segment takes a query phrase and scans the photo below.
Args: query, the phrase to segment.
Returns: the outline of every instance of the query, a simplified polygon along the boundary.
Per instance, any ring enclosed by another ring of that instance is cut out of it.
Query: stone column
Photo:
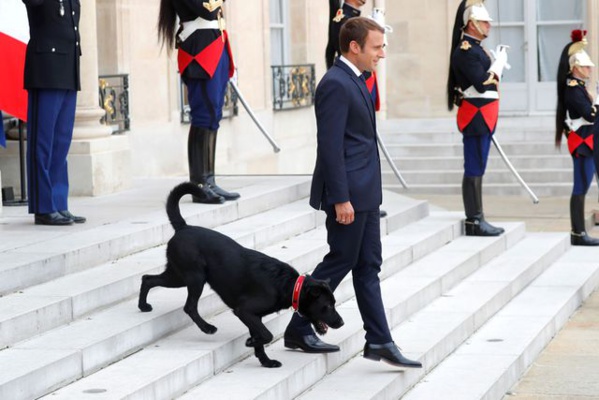
[[[73,140],[68,158],[69,166],[70,195],[91,196],[106,194],[125,189],[130,186],[131,178],[129,138],[125,135],[112,135],[111,128],[100,123],[100,119],[105,113],[99,106],[98,83],[98,60],[96,0],[82,3],[80,22],[80,28],[82,55],[80,67],[81,73],[81,90],[78,94]]]
[[[387,74],[386,73],[386,60],[384,59],[378,62],[376,70],[380,102],[380,110],[378,113],[381,119],[386,119],[387,114],[386,89]],[[374,7],[381,10],[385,13],[385,0],[374,0]],[[390,39],[393,40],[393,38]]]

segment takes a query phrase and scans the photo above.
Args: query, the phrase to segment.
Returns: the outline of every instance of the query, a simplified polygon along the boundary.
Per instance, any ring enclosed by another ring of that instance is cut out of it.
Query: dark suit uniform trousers
[[[354,223],[347,225],[339,224],[336,220],[334,209],[326,210],[326,226],[328,234],[327,240],[330,247],[330,251],[312,273],[313,278],[322,279],[330,278],[330,285],[333,292],[348,273],[352,270],[353,284],[359,309],[363,320],[366,333],[366,342],[373,344],[382,344],[392,342],[381,296],[379,275],[381,263],[380,214],[378,209],[367,212],[356,212]],[[296,312],[290,322],[289,327],[302,336],[314,333],[308,321],[301,317]]]
[[[29,204],[29,213],[45,214],[68,209],[67,197],[69,188],[67,162],[66,158],[69,150],[72,137],[77,95],[76,90],[44,89],[29,89],[29,101],[27,135],[27,148]]]

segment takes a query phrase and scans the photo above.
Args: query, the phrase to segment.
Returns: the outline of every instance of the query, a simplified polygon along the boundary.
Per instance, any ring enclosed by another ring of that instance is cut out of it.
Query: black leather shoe
[[[81,216],[77,216],[73,215],[70,211],[66,210],[62,211],[58,211],[59,214],[66,218],[72,219],[71,220],[75,223],[82,223],[86,222],[86,218]]]
[[[384,218],[388,215],[386,211],[384,210],[379,210],[380,216],[380,218]]]
[[[69,218],[64,217],[64,216],[57,212],[42,214],[35,214],[34,219],[34,223],[37,225],[49,225],[56,226],[69,225],[73,224],[73,220]]]
[[[329,344],[322,341],[314,334],[302,336],[291,334],[289,332],[285,332],[284,339],[284,347],[292,349],[298,349],[298,348],[307,353],[325,353],[336,352],[340,350],[338,346]]]
[[[407,368],[421,368],[422,364],[417,361],[411,360],[403,356],[393,341],[389,343],[380,345],[368,344],[365,345],[363,354],[364,358],[376,361],[383,361],[395,366]]]

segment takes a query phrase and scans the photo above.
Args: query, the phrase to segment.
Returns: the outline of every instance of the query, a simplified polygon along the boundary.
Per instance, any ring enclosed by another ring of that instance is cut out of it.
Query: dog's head
[[[335,308],[335,299],[332,291],[327,281],[314,279],[310,275],[306,275],[301,291],[298,311],[303,316],[309,320],[314,327],[317,333],[323,335],[327,332],[329,326],[332,328],[337,329],[344,325],[344,321]]]

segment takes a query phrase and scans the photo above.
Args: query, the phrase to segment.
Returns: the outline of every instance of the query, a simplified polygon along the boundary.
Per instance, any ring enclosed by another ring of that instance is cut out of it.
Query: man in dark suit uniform
[[[27,9],[30,31],[30,39],[27,46],[24,76],[24,86],[28,91],[27,164],[29,199],[29,213],[35,214],[35,223],[45,225],[67,225],[85,222],[85,218],[73,215],[69,212],[67,199],[69,186],[68,179],[67,156],[72,138],[76,106],[77,92],[80,88],[79,58],[81,54],[79,29],[80,7],[80,0],[23,0]]]
[[[341,29],[340,44],[342,54],[324,76],[317,87],[315,101],[315,110],[317,122],[317,159],[311,188],[310,205],[326,212],[326,225],[330,250],[313,272],[313,278],[330,279],[330,286],[334,290],[348,273],[352,272],[356,297],[366,332],[366,343],[363,357],[374,360],[383,360],[398,366],[409,367],[421,367],[421,363],[404,358],[393,341],[385,315],[378,275],[382,262],[379,209],[382,199],[380,160],[376,138],[376,126],[374,105],[363,78],[363,71],[372,71],[380,59],[384,57],[384,29],[373,20],[361,17],[348,19]],[[315,353],[339,351],[339,347],[322,342],[315,334],[308,322],[296,313],[285,331],[285,347]]]

